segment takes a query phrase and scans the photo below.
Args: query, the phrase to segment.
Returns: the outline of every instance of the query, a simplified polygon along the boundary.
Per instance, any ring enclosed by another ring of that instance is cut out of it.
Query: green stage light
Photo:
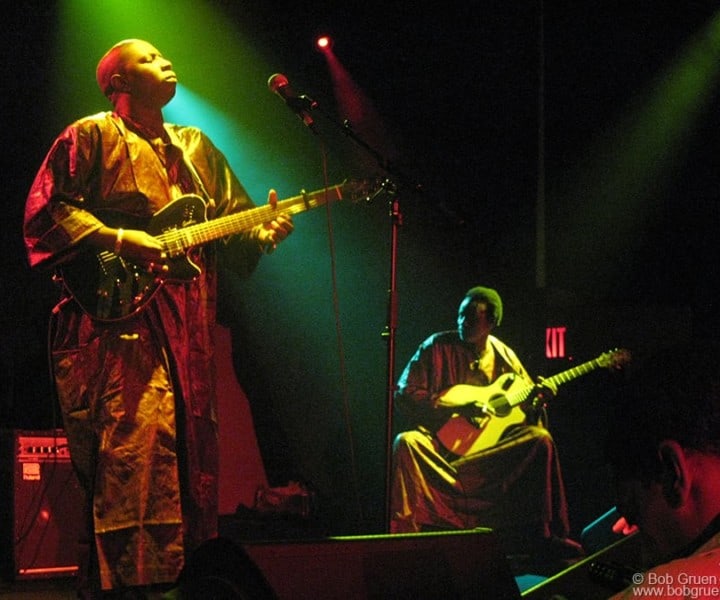
[[[78,117],[111,108],[95,83],[95,70],[98,60],[107,49],[122,39],[141,38],[153,44],[172,62],[180,81],[176,98],[164,109],[166,119],[177,124],[199,126],[209,135],[224,154],[253,198],[263,202],[270,186],[277,188],[282,197],[305,187],[316,188],[323,178],[319,171],[320,159],[314,142],[287,112],[268,92],[266,85],[267,74],[278,69],[272,55],[252,33],[254,27],[263,29],[238,7],[223,7],[216,3],[188,0],[118,0],[99,3],[88,0],[67,0],[59,5],[52,73],[54,79],[53,110],[48,112],[47,129],[55,133]]]
[[[663,218],[666,203],[662,200],[677,183],[685,167],[688,155],[715,100],[720,78],[720,12],[677,50],[672,59],[641,88],[633,93],[629,104],[619,117],[602,131],[568,172],[558,174],[554,202],[556,213],[552,236],[556,251],[556,274],[570,282],[587,272],[595,273],[595,285],[604,286],[620,285],[615,267],[627,263],[643,249],[652,233],[654,224]]]
[[[246,130],[228,115],[197,94],[180,84],[177,88],[176,96],[166,108],[165,115],[168,121],[196,126],[203,130],[227,158],[231,166],[253,197],[262,198],[259,194],[265,193],[269,181],[278,186],[283,182],[277,183],[277,170],[271,160],[263,158],[262,143],[253,138],[252,134]]]

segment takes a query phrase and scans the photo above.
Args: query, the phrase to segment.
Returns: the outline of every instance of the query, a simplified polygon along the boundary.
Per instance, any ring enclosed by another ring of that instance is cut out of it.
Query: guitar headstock
[[[353,202],[363,201],[368,203],[373,201],[383,194],[396,194],[395,186],[390,180],[381,178],[362,178],[360,179],[347,179],[339,186],[343,197]]]
[[[602,354],[596,359],[599,366],[618,370],[621,369],[631,361],[631,352],[626,349],[615,349]]]

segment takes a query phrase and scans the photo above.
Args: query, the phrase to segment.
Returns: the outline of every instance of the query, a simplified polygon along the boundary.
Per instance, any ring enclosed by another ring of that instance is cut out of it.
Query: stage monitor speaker
[[[33,579],[76,575],[78,569],[77,544],[81,520],[81,492],[70,461],[67,440],[62,430],[33,431],[17,430],[4,430],[2,434],[2,465],[0,469],[3,496],[10,499],[9,509],[2,512],[3,567],[6,576],[13,579]]]
[[[366,600],[407,599],[418,600],[443,598],[466,599],[491,598],[495,600],[514,600],[520,598],[520,593],[506,558],[494,533],[488,528],[455,532],[333,537],[317,541],[259,542],[243,544],[245,551],[260,570],[280,600]]]

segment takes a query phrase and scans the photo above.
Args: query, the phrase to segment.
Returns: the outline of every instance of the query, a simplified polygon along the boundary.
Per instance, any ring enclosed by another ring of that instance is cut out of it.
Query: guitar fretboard
[[[586,374],[600,367],[608,366],[614,361],[621,363],[625,360],[627,360],[626,351],[616,351],[603,354],[596,358],[544,379],[556,386],[566,383],[576,378]],[[508,397],[509,406],[515,406],[523,402],[528,399],[536,387],[533,383],[514,391]]]
[[[175,250],[180,249],[184,250],[251,229],[257,225],[269,222],[279,214],[283,213],[294,215],[320,206],[331,200],[338,200],[342,198],[342,185],[336,185],[325,189],[296,196],[277,202],[275,207],[269,204],[248,210],[177,229],[170,230],[156,237],[168,248]]]
[[[556,384],[564,384],[578,377],[586,374],[599,367],[600,365],[598,358],[588,361],[577,366],[557,374],[548,378],[545,378]]]

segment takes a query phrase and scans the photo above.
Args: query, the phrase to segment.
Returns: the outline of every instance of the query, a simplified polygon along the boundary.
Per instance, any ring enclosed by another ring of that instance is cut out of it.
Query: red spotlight
[[[316,47],[321,51],[329,51],[332,47],[332,40],[329,36],[325,35],[320,35],[316,40]]]

